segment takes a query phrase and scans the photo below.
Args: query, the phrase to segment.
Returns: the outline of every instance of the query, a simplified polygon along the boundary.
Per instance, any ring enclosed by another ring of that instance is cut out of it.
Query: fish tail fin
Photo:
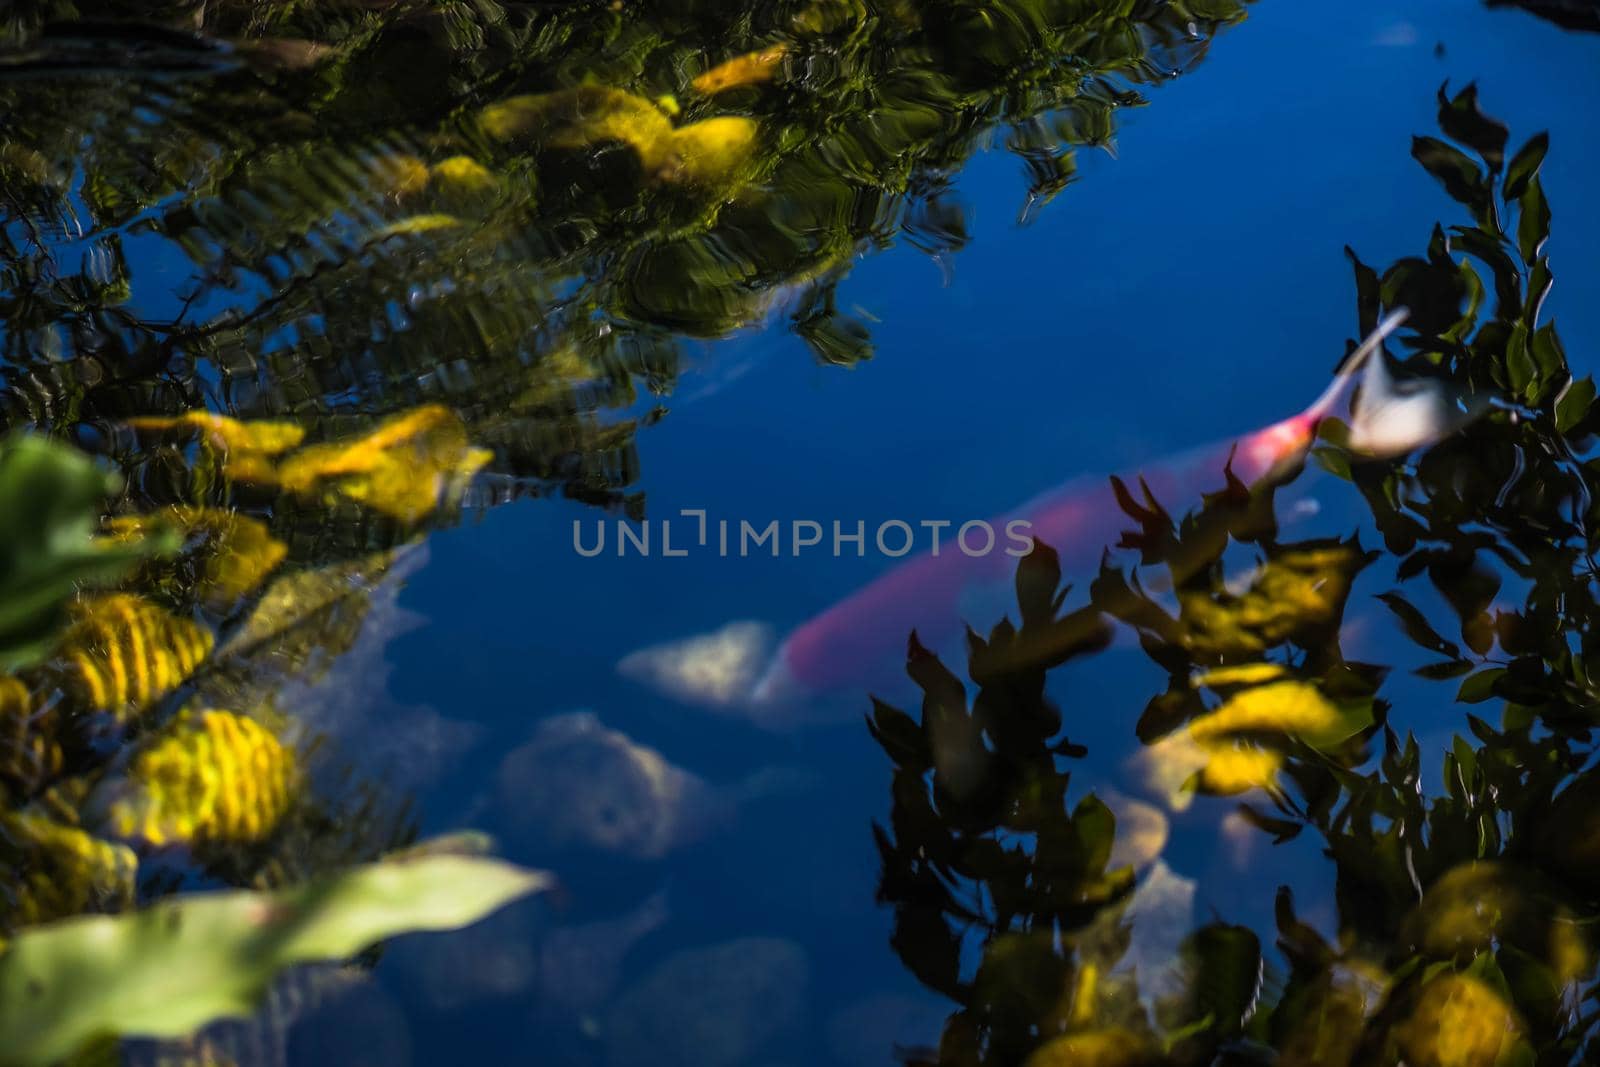
[[[1316,421],[1327,415],[1348,385],[1379,350],[1386,339],[1391,335],[1408,319],[1409,310],[1402,307],[1394,310],[1368,335],[1346,360],[1337,373],[1334,379],[1317,399],[1304,413],[1305,417]]]

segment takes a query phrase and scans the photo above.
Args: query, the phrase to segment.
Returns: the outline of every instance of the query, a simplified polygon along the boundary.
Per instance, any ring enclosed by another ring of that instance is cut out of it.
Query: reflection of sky
[[[1581,176],[1600,173],[1599,38],[1570,36],[1518,12],[1432,0],[1404,6],[1260,4],[1193,75],[1153,93],[1149,109],[1121,113],[1117,159],[1084,153],[1080,178],[1027,229],[1012,225],[1024,193],[1018,162],[998,150],[976,160],[955,183],[972,212],[972,245],[954,257],[953,282],[942,288],[940,267],[905,246],[865,260],[841,286],[840,304],[872,313],[878,357],[855,371],[816,367],[798,339],[776,329],[713,345],[704,363],[707,380],[725,382],[640,434],[643,489],[655,518],[698,506],[728,519],[958,519],[987,516],[1081,472],[1113,471],[1268,423],[1314,397],[1356,327],[1346,243],[1374,266],[1423,250],[1434,220],[1465,221],[1440,188],[1409,159],[1409,137],[1434,131],[1435,89],[1477,79],[1486,110],[1510,124],[1513,149],[1540,128],[1553,131],[1544,180],[1555,214],[1552,260],[1558,284],[1549,304],[1579,371],[1592,371],[1600,320],[1579,294],[1600,290],[1600,222]],[[857,724],[775,740],[741,724],[676,707],[614,679],[608,665],[626,651],[752,617],[786,629],[854,589],[883,564],[857,559],[576,559],[569,523],[594,514],[573,503],[545,502],[507,507],[432,540],[432,561],[403,599],[434,622],[394,643],[392,689],[406,700],[486,725],[491,737],[423,808],[435,830],[467,817],[494,830],[494,813],[476,803],[499,755],[523,741],[542,716],[580,707],[729,789],[765,765],[809,767],[826,785],[749,800],[735,828],[659,864],[563,857],[572,917],[586,921],[625,911],[667,884],[673,918],[630,958],[635,971],[682,948],[749,935],[792,937],[809,951],[816,1026],[861,998],[918,992],[886,947],[890,917],[872,904],[876,866],[867,821],[887,817],[887,763]],[[1317,862],[1311,841],[1277,851],[1253,841],[1254,879],[1236,879],[1216,844],[1216,822],[1231,805],[1202,803],[1176,821],[1168,862],[1201,882],[1198,905],[1233,920],[1267,922],[1276,883],[1300,871],[1303,908],[1323,926],[1331,915],[1305,877]],[[1135,650],[1120,649],[1055,679],[1072,736],[1100,754],[1124,748],[1133,717],[1163,680]],[[510,1001],[473,1014],[470,1035],[485,1054],[520,1048],[532,1015]],[[416,1020],[415,1062],[438,1062],[468,1028]],[[793,1062],[828,1062],[821,1036],[815,1048],[795,1044]],[[1437,694],[1397,680],[1393,696]],[[1115,773],[1095,765],[1080,785]]]

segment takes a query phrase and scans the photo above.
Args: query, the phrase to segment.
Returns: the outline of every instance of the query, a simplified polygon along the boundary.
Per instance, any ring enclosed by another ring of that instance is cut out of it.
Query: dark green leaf
[[[1420,611],[1397,593],[1388,592],[1376,595],[1399,619],[1407,635],[1418,645],[1446,656],[1452,660],[1462,659],[1459,648],[1436,632]]]
[[[1526,326],[1518,321],[1512,328],[1506,342],[1504,355],[1508,389],[1523,400],[1537,392],[1539,382],[1538,369],[1529,351]]]
[[[1491,172],[1498,172],[1504,160],[1504,151],[1509,135],[1509,129],[1502,123],[1485,115],[1479,108],[1476,84],[1469,84],[1452,99],[1447,97],[1444,85],[1438,91],[1438,122],[1447,136],[1474,149],[1484,160]]]
[[[1282,844],[1298,836],[1304,828],[1304,823],[1270,816],[1247,803],[1241,803],[1236,810],[1245,821],[1273,836],[1274,844]]]
[[[1533,136],[1515,155],[1506,169],[1503,188],[1503,196],[1508,203],[1521,197],[1531,179],[1538,173],[1549,147],[1549,137],[1546,131]]]
[[[1190,1019],[1197,1022],[1209,1018],[1214,1032],[1223,1037],[1236,1036],[1259,988],[1261,966],[1259,938],[1247,927],[1213,923],[1194,932],[1180,948],[1180,955],[1192,969],[1191,995],[1194,999]]]
[[[899,766],[919,772],[927,770],[932,764],[922,727],[909,715],[873,697],[873,713],[867,720],[869,730],[888,756]]]
[[[1489,204],[1489,190],[1486,177],[1466,155],[1447,143],[1433,137],[1414,137],[1412,155],[1423,167],[1441,183],[1452,198],[1473,210],[1475,217],[1482,219]]]
[[[1556,421],[1558,430],[1563,433],[1567,433],[1582,423],[1588,414],[1595,399],[1596,389],[1592,377],[1586,376],[1580,379],[1572,379],[1557,398],[1555,408]]]
[[[1426,665],[1417,669],[1414,673],[1421,677],[1431,680],[1445,680],[1458,677],[1473,670],[1474,664],[1471,660],[1459,659]]]
[[[1532,264],[1538,257],[1539,251],[1549,236],[1551,212],[1539,179],[1534,176],[1518,200],[1520,212],[1517,227],[1517,238],[1519,250],[1524,260]]]
[[[1471,704],[1480,703],[1491,698],[1494,694],[1495,683],[1505,674],[1505,668],[1493,667],[1478,672],[1465,679],[1459,688],[1456,698],[1458,702]]]

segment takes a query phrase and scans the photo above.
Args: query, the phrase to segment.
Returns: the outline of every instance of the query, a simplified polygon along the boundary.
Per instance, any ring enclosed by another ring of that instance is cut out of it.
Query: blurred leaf
[[[448,930],[470,924],[517,897],[549,887],[550,876],[487,859],[446,855],[378,862],[275,893],[234,891],[183,896],[125,915],[71,919],[21,932],[0,957],[0,1062],[9,1067],[48,1067],[103,1033],[164,1038],[189,1033],[217,1018],[249,1015],[277,973],[294,964],[347,958],[386,938],[415,930]]]
[[[107,536],[120,541],[135,540],[155,532],[181,531],[185,539],[182,555],[194,562],[195,573],[182,583],[213,609],[223,613],[257,589],[286,556],[287,546],[272,536],[265,522],[232,510],[175,506],[145,515],[115,517],[105,524]]]
[[[1222,1038],[1235,1036],[1240,1032],[1244,1018],[1255,1001],[1261,978],[1260,942],[1254,932],[1243,926],[1211,923],[1188,936],[1180,949],[1190,973],[1191,1019],[1209,1021],[1209,1029]]]
[[[0,932],[75,915],[91,910],[125,907],[133,901],[138,860],[126,845],[104,841],[77,827],[63,824],[41,813],[0,811]],[[4,1046],[0,1043],[0,1062],[4,1062]],[[0,960],[4,959],[4,945],[0,942]]]
[[[108,802],[106,821],[117,837],[140,841],[155,847],[171,844],[251,843],[271,835],[292,803],[300,772],[294,754],[259,722],[228,710],[189,710],[176,717],[136,753],[124,779],[102,787],[115,794]]]
[[[213,632],[191,619],[173,615],[144,598],[125,593],[84,596],[70,608],[71,621],[50,664],[81,711],[107,711],[122,721],[147,710],[191,678],[213,648]]]
[[[391,418],[365,436],[355,440],[310,446],[284,459],[277,474],[282,488],[311,499],[347,497],[407,525],[414,525],[430,515],[440,504],[457,498],[466,481],[492,457],[489,452],[471,446],[459,416],[444,406],[428,405]]]
[[[174,417],[154,416],[130,418],[126,421],[131,428],[150,433],[191,439],[198,438],[220,453],[256,454],[274,456],[290,450],[300,444],[306,432],[297,423],[269,421],[243,421],[204,410],[195,410]]]
[[[37,663],[48,655],[67,619],[66,606],[79,586],[111,583],[129,571],[140,560],[175,548],[175,540],[169,534],[127,543],[98,540],[93,534],[106,498],[120,483],[78,452],[36,437],[19,435],[0,442],[0,672],[9,672]]]
[[[691,82],[692,89],[707,96],[770,81],[781,71],[781,63],[788,51],[788,45],[781,43],[748,53],[723,62],[697,75]]]
[[[1245,689],[1226,700],[1217,710],[1189,722],[1189,733],[1195,740],[1204,742],[1250,734],[1284,734],[1298,737],[1315,747],[1330,747],[1371,725],[1370,706],[1358,702],[1342,705],[1329,700],[1317,686],[1302,681],[1275,681]]]

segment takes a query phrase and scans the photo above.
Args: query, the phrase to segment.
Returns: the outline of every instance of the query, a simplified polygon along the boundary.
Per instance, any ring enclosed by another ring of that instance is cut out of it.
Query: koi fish
[[[994,551],[972,556],[947,545],[907,561],[793,630],[774,648],[770,629],[758,623],[735,622],[714,633],[636,651],[619,662],[619,672],[682,701],[780,727],[814,720],[821,705],[840,701],[857,710],[866,692],[900,686],[908,634],[916,632],[924,645],[935,650],[957,647],[965,616],[991,608],[994,619],[1006,610],[1017,553]],[[1219,483],[1225,470],[1245,485],[1285,479],[1300,469],[1322,425],[1350,394],[1348,448],[1375,458],[1399,456],[1454,433],[1488,406],[1486,401],[1459,393],[1448,383],[1424,378],[1396,383],[1386,364],[1381,345],[1407,318],[1404,308],[1392,313],[1353,351],[1322,394],[1306,409],[1239,439],[1194,450],[1138,475],[1157,500],[1192,498],[1195,486]],[[1019,529],[1060,551],[1064,566],[1092,567],[1105,546],[1115,544],[1128,520],[1108,484],[1100,479],[1076,479],[992,521],[991,528]]]

